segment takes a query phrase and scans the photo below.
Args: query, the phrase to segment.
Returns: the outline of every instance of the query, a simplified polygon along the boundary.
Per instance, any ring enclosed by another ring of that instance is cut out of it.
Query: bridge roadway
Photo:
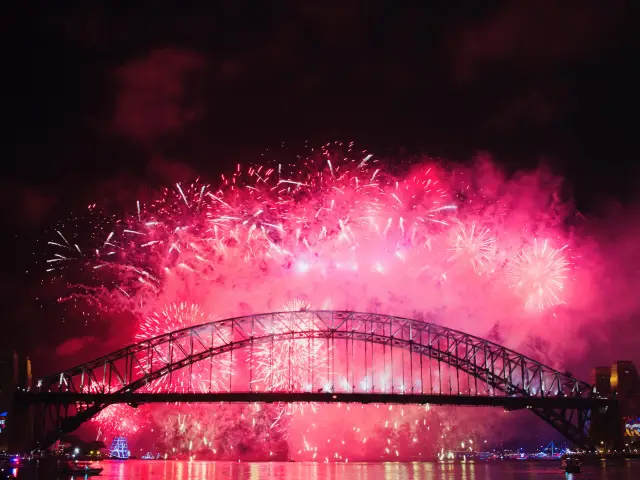
[[[464,395],[428,394],[364,393],[298,392],[231,392],[209,393],[111,393],[35,392],[18,391],[15,395],[15,400],[27,404],[43,403],[65,405],[82,403],[106,405],[120,403],[135,405],[150,403],[174,403],[178,402],[199,403],[346,403],[373,404],[410,404],[421,405],[428,404],[439,405],[504,407],[509,410],[529,408],[554,409],[607,407],[611,402],[609,398],[560,396],[534,397]]]

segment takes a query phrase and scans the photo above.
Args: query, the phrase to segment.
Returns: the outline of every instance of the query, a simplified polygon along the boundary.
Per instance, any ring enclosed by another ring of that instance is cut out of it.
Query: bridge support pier
[[[620,452],[624,450],[624,424],[620,409],[619,401],[612,399],[609,405],[593,409],[591,416],[591,423],[589,433],[593,443],[597,449],[605,452],[612,451]]]
[[[33,410],[32,406],[20,402],[14,401],[7,413],[9,418],[6,435],[6,448],[9,453],[20,453],[27,452],[33,444],[34,440],[33,419]]]

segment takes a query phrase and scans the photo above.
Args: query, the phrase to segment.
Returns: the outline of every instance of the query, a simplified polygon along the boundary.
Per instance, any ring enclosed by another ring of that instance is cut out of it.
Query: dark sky
[[[40,8],[14,5],[3,14],[5,99],[3,106],[6,134],[1,191],[8,216],[4,231],[18,241],[7,240],[12,255],[2,282],[6,296],[14,297],[17,274],[24,272],[32,242],[58,214],[113,193],[125,178],[144,179],[176,160],[191,166],[197,173],[213,176],[239,160],[245,162],[282,143],[318,145],[332,139],[351,140],[372,151],[383,152],[406,149],[463,161],[479,150],[488,150],[510,168],[532,166],[544,158],[568,180],[582,210],[594,210],[604,197],[628,201],[635,196],[640,73],[637,1],[548,0],[439,2],[450,7],[427,7],[431,2],[336,1],[246,2],[211,2],[210,9],[185,7],[170,9],[162,7],[114,9],[102,6]],[[9,321],[18,322],[15,311]]]
[[[586,204],[592,190],[626,194],[635,183],[628,173],[637,156],[639,53],[637,1],[565,1],[457,2],[450,8],[400,6],[401,2],[348,1],[214,2],[216,8],[133,8],[117,10],[104,7],[24,9],[5,16],[8,92],[5,114],[9,142],[14,148],[5,160],[7,180],[16,193],[33,185],[52,195],[65,181],[113,176],[123,170],[143,172],[155,158],[187,162],[203,173],[225,169],[217,164],[279,146],[280,142],[352,140],[373,151],[406,147],[461,160],[478,150],[488,150],[514,166],[534,164],[540,157],[550,157],[578,190],[579,200]]]

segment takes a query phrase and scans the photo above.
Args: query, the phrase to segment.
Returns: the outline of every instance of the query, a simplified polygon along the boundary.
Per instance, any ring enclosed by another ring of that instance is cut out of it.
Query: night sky
[[[260,161],[260,155],[286,146],[319,145],[331,140],[354,141],[365,149],[383,154],[414,152],[463,161],[479,151],[489,151],[509,170],[536,166],[541,160],[565,178],[581,212],[602,214],[616,201],[626,205],[636,200],[639,68],[638,3],[631,1],[565,1],[457,2],[449,8],[401,6],[401,2],[347,1],[215,2],[215,8],[138,8],[14,6],[3,15],[4,76],[5,147],[1,190],[5,207],[3,296],[6,300],[4,345],[13,345],[31,354],[55,335],[56,321],[45,319],[31,288],[41,271],[33,263],[44,229],[65,213],[105,199],[120,199],[122,185],[175,180],[177,176],[200,175],[213,178],[238,162]]]

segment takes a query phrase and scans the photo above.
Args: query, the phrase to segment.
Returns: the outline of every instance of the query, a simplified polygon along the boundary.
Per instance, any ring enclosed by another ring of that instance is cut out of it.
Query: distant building
[[[640,377],[634,364],[630,361],[617,361],[611,368],[611,375],[610,380],[612,393],[619,399],[622,417],[636,417],[640,416]]]
[[[593,370],[592,381],[598,396],[607,397],[613,396],[618,399],[620,414],[624,421],[625,436],[635,443],[640,437],[640,376],[633,362],[629,361],[618,361],[610,367],[597,367]],[[598,425],[591,434],[600,437],[603,433],[599,431],[604,426]]]
[[[27,443],[32,430],[31,423],[31,417],[29,409],[19,405],[14,405],[14,394],[18,389],[27,390],[31,389],[31,363],[29,357],[21,357],[13,351],[0,352],[0,449],[5,451],[17,445],[21,446]]]
[[[607,397],[611,395],[611,371],[610,367],[596,367],[593,371],[592,379],[592,383],[595,387],[596,393],[600,396]]]
[[[27,357],[22,358],[14,351],[0,352],[0,393],[5,393],[8,389],[12,393],[17,388],[30,389],[32,380],[31,371],[31,360]]]

